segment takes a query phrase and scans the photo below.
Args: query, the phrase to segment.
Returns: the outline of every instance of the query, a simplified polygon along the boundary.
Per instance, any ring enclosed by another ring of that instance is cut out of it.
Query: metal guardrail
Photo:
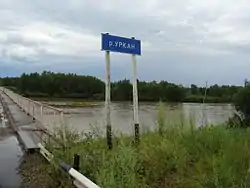
[[[59,166],[60,166],[62,170],[63,170],[67,173],[72,177],[74,178],[74,185],[78,188],[100,188],[99,186],[94,183],[82,174],[69,165],[64,162],[60,162]],[[38,146],[40,149],[40,153],[46,158],[48,162],[53,163],[54,156],[40,143],[39,142]]]
[[[0,119],[2,126],[2,128],[5,128],[6,126],[6,122],[8,122],[7,118],[5,118],[5,116],[4,112],[3,107],[0,107],[0,117],[1,121]]]

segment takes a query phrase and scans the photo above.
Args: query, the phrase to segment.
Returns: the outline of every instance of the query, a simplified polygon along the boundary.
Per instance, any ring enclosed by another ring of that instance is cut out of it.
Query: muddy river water
[[[224,122],[233,115],[234,111],[234,107],[229,104],[209,104],[187,103],[166,103],[164,112],[167,124],[176,124],[181,123],[188,124],[191,122],[197,126],[200,126],[206,124],[220,124]],[[94,126],[101,130],[105,130],[104,109],[104,103],[96,103],[96,106],[92,107],[76,108],[66,108],[65,110],[73,114],[67,115],[67,124],[75,129],[79,131],[85,130],[89,130],[91,126]],[[130,134],[133,130],[133,107],[131,103],[123,102],[116,102],[111,104],[111,113],[112,127],[115,132],[119,133],[121,132]],[[154,130],[157,126],[158,107],[159,103],[140,103],[139,108],[139,117],[142,130]]]

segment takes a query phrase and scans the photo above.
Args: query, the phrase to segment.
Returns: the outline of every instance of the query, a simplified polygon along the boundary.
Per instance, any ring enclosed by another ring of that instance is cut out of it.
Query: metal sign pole
[[[110,107],[110,52],[117,52],[121,53],[132,54],[133,68],[133,99],[134,115],[135,137],[135,143],[139,143],[140,140],[139,135],[140,130],[139,129],[139,125],[138,104],[137,81],[136,59],[136,55],[141,55],[141,41],[134,38],[127,38],[113,35],[109,35],[109,33],[105,33],[107,34],[102,34],[102,39],[101,50],[105,51],[106,53],[106,82],[105,103],[105,110],[107,138],[107,143],[110,149],[112,148],[112,132],[111,128]]]
[[[134,117],[134,121],[135,137],[135,142],[137,145],[140,141],[140,137],[139,139],[140,136],[139,123],[138,104],[138,97],[137,80],[137,68],[136,55],[133,54],[132,56],[133,70],[133,105]],[[134,39],[133,37],[132,39]]]
[[[113,145],[112,144],[112,135],[111,122],[111,118],[110,99],[111,86],[110,81],[111,83],[110,76],[110,52],[108,51],[106,51],[106,79],[105,96],[105,110],[106,124],[106,128],[107,144],[109,149],[112,149]]]

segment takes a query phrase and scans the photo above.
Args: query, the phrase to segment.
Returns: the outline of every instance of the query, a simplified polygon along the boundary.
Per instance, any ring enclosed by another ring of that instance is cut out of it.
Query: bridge
[[[51,163],[51,153],[44,148],[44,142],[48,137],[53,139],[54,130],[58,128],[62,131],[63,143],[59,143],[66,145],[66,137],[65,114],[64,110],[53,107],[41,102],[35,101],[28,98],[22,96],[4,87],[0,87],[0,103],[2,104],[3,110],[0,112],[3,125],[6,124],[12,128],[16,134],[19,141],[23,147],[26,152],[31,152],[38,151]],[[63,162],[60,164],[61,168],[71,175],[75,179],[74,183],[76,187],[83,188],[96,188],[100,187],[96,185],[87,178],[68,165]]]
[[[59,128],[63,131],[64,139],[65,139],[64,113],[62,109],[55,108],[44,103],[32,100],[28,98],[22,96],[6,88],[0,87],[1,94],[0,95],[1,102],[6,113],[6,116],[12,129],[16,132],[23,143],[26,151],[35,149],[38,142],[42,142],[47,136],[52,136],[55,128]]]

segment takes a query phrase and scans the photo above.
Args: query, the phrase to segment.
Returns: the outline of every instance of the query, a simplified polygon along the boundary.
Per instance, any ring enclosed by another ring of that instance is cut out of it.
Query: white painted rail
[[[64,162],[60,162],[59,166],[72,177],[74,178],[74,185],[78,188],[100,188],[99,186],[94,183],[82,174],[73,168],[69,165]],[[47,162],[53,163],[54,156],[41,144],[39,142],[38,146],[40,149],[40,153],[49,161]]]

